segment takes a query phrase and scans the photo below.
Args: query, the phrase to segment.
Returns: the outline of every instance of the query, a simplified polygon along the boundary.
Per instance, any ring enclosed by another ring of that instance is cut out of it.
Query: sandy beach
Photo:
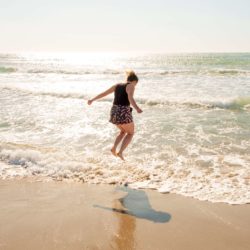
[[[78,183],[52,182],[35,182],[27,178],[26,180],[0,180],[0,201],[1,205],[0,216],[0,249],[85,249],[150,249],[154,250],[169,249],[249,249],[250,241],[250,205],[230,205],[222,203],[212,203],[172,194],[161,194],[153,190],[134,190],[128,187],[112,185],[94,185]]]

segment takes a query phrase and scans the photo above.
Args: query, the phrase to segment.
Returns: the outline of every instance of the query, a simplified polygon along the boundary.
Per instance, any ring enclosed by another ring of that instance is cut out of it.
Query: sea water
[[[80,181],[88,183],[114,183],[129,182],[132,188],[152,188],[164,193],[176,193],[214,202],[226,202],[232,204],[244,204],[250,202],[250,53],[200,54],[167,54],[83,53],[33,53],[5,54],[1,53],[0,61],[0,179],[31,177],[47,180],[57,180]],[[87,101],[116,83],[125,82],[125,69],[132,69],[137,73],[140,80],[136,87],[135,100],[144,112],[138,115],[134,109],[133,114],[136,131],[133,140],[124,153],[126,161],[122,161],[111,154],[110,149],[119,130],[108,121],[113,98],[112,94],[88,106]]]

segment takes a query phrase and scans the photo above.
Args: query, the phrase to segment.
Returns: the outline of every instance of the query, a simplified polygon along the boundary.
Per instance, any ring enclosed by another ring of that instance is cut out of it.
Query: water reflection
[[[124,186],[119,186],[115,188],[117,189],[116,190],[127,192],[127,195],[123,197],[118,200],[122,206],[124,208],[119,208],[116,206],[112,208],[106,207],[99,205],[95,205],[93,206],[112,211],[123,214],[125,214],[133,216],[137,218],[144,219],[157,223],[165,223],[169,221],[171,217],[171,215],[165,212],[158,211],[154,210],[151,206],[147,195],[145,191],[132,189],[128,187]]]
[[[135,236],[136,223],[136,219],[132,216],[126,215],[126,213],[120,212],[122,213],[117,212],[119,213],[115,213],[117,217],[118,221],[118,228],[117,232],[112,238],[110,242],[110,245],[112,249],[126,250],[129,249],[131,250],[136,249],[136,240],[134,234]],[[115,200],[113,201],[113,205],[115,210],[112,209],[113,211],[122,210],[122,205],[120,202],[120,198],[119,200]]]
[[[165,223],[169,221],[171,217],[169,213],[154,210],[151,206],[147,194],[142,190],[135,190],[125,186],[117,186],[116,190],[128,193],[123,197],[119,199],[115,199],[111,208],[99,205],[93,205],[96,207],[115,212],[115,213],[118,218],[118,231],[113,237],[110,243],[111,249],[127,250],[128,249],[137,249],[136,245],[137,243],[135,239],[136,218],[145,219],[157,223]]]

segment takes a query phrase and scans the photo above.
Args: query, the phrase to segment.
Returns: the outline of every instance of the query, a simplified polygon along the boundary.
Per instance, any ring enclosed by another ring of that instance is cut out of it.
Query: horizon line
[[[62,53],[69,54],[75,54],[80,53],[78,54],[85,53],[100,53],[107,54],[105,53],[116,54],[120,54],[118,53],[124,54],[128,53],[129,54],[134,53],[143,54],[141,53],[154,54],[201,54],[214,53],[218,54],[237,53],[250,53],[250,51],[172,51],[174,52],[168,51],[121,51],[123,50],[119,51],[113,50],[115,51],[103,50],[88,50],[77,51],[63,50],[59,51],[55,50],[54,51],[50,50],[47,51],[43,50],[29,50],[31,51],[25,50],[22,50],[18,51],[0,51],[0,54],[16,54],[21,53],[19,54],[34,53],[54,54],[64,54]]]

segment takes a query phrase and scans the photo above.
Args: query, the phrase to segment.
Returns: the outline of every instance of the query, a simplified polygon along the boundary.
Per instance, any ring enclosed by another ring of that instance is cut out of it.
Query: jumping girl
[[[112,154],[119,157],[124,161],[123,152],[131,141],[134,134],[134,124],[132,114],[132,109],[130,106],[131,104],[138,113],[142,113],[142,110],[138,106],[135,101],[133,97],[135,89],[139,79],[136,74],[132,71],[127,73],[127,79],[126,83],[121,83],[113,85],[112,87],[101,93],[92,99],[87,101],[90,106],[94,100],[100,99],[114,92],[114,98],[113,105],[110,112],[110,122],[114,124],[119,128],[120,132],[116,138],[113,146],[111,150]],[[120,142],[122,142],[120,149],[117,154],[116,149]]]

